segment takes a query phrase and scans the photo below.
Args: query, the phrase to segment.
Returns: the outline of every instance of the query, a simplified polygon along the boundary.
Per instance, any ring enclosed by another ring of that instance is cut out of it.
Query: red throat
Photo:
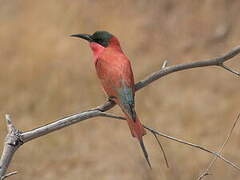
[[[95,42],[90,42],[90,46],[92,50],[93,54],[94,60],[96,60],[100,54],[104,51],[105,47]]]

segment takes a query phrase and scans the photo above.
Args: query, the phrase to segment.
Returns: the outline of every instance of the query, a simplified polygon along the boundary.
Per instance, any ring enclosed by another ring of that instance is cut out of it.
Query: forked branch
[[[233,124],[231,129],[230,130],[230,131],[227,136],[224,142],[220,148],[219,152],[217,153],[220,154],[221,154],[225,146],[229,140],[236,125],[240,118],[240,113],[239,113]],[[213,166],[217,159],[217,156],[214,156],[214,157],[211,161],[206,169],[198,178],[198,180],[202,180],[205,176],[210,175],[209,172],[210,168]]]
[[[47,134],[60,129],[85,120],[95,117],[101,116],[113,118],[117,116],[110,114],[104,112],[108,110],[115,106],[114,102],[108,100],[103,104],[93,109],[72,115],[63,118],[43,126],[24,132],[18,131],[13,125],[11,120],[8,115],[6,118],[8,127],[8,133],[6,137],[0,162],[0,177],[1,179],[5,178],[13,173],[6,174],[7,169],[15,152],[20,146],[29,141]],[[218,66],[223,68],[239,76],[239,72],[223,64],[224,63],[240,53],[240,46],[237,46],[222,56],[210,59],[185,63],[169,66],[167,66],[167,61],[164,62],[160,70],[148,76],[141,81],[135,84],[135,91],[139,90],[156,80],[171,73],[184,70],[200,67],[211,66]],[[215,155],[223,160],[228,161],[223,157],[217,153],[213,152],[206,149],[205,151],[209,151],[211,153]],[[228,163],[238,169],[238,166],[230,162]],[[203,150],[205,148],[197,147]],[[123,118],[118,116],[118,120],[119,119]]]
[[[195,144],[182,140],[178,138],[173,137],[165,134],[152,128],[145,126],[143,127],[145,128],[153,133],[166,138],[169,139],[170,139],[179,143],[184,144],[189,146],[194,147],[206,152],[214,155],[218,158],[222,160],[226,163],[238,170],[240,170],[240,166],[232,162],[221,155],[221,154],[214,151],[212,151],[202,146]]]

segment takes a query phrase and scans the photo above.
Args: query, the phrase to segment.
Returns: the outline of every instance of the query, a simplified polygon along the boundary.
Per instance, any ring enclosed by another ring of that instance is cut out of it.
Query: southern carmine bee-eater
[[[135,94],[133,73],[131,67],[130,61],[123,52],[120,45],[119,40],[113,35],[108,32],[104,31],[98,31],[93,34],[74,34],[70,36],[75,37],[81,38],[88,41],[91,49],[93,53],[93,59],[98,77],[99,78],[106,93],[109,99],[119,105],[121,109],[124,113],[126,117],[128,125],[130,129],[132,136],[138,139],[146,160],[147,160],[149,166],[151,169],[151,165],[149,160],[148,155],[143,142],[143,137],[146,133],[135,111],[134,103],[135,104],[134,98]]]

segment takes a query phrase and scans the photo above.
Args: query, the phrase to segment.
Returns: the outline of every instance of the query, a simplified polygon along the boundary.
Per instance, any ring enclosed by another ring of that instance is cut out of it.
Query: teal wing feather
[[[133,120],[137,119],[136,118],[136,114],[135,110],[134,95],[133,90],[132,88],[127,86],[124,84],[123,83],[122,87],[117,89],[118,93],[119,104],[123,111]]]

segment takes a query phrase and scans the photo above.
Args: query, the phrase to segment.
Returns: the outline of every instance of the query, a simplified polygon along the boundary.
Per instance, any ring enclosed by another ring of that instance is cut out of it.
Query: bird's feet
[[[99,111],[103,112],[106,111],[106,107],[110,105],[108,104],[115,104],[114,98],[115,99],[117,98],[113,96],[109,96],[111,97],[108,97],[106,102],[103,104],[94,108],[87,110],[90,111]]]
[[[114,96],[110,96],[106,99],[108,100],[106,101],[113,102],[115,103],[115,99],[118,99]]]
[[[94,108],[90,108],[92,109],[87,110],[87,112],[92,111],[99,111],[104,112],[103,107],[102,109],[102,105]]]

